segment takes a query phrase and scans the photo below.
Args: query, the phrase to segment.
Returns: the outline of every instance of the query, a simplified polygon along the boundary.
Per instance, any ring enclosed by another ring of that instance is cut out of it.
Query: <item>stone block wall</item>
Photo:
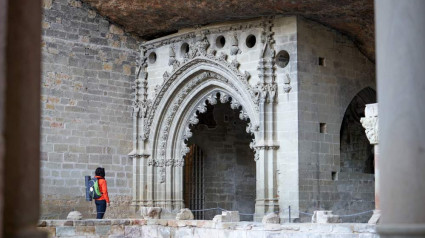
[[[132,150],[132,132],[131,101],[133,97],[131,87],[134,76],[138,54],[139,39],[125,33],[121,27],[112,24],[92,10],[86,4],[76,0],[43,0],[42,39],[42,122],[41,143],[42,163],[41,167],[42,211],[41,218],[63,218],[73,209],[82,212],[84,217],[95,217],[94,203],[85,202],[84,183],[84,175],[94,175],[94,170],[99,166],[104,167],[112,205],[106,213],[106,217],[131,217],[131,195],[132,161],[126,156]]]
[[[365,180],[353,178],[359,175],[352,174],[345,176],[341,174],[340,141],[340,133],[343,116],[349,104],[356,94],[366,87],[375,88],[374,64],[367,59],[354,45],[350,39],[335,31],[313,22],[300,18],[298,20],[298,77],[299,157],[300,210],[312,212],[314,210],[337,210],[339,215],[355,213],[373,209],[374,206],[367,197],[374,192],[369,189],[363,190],[362,183],[373,184],[371,175]],[[359,189],[349,195],[337,189],[341,187]],[[341,200],[347,201],[343,207],[333,207]],[[363,215],[362,221],[367,221],[371,214]],[[304,221],[309,221],[310,217],[305,217]],[[364,197],[361,193],[367,193]]]
[[[276,122],[276,133],[279,146],[276,162],[277,166],[277,193],[279,198],[280,214],[282,220],[288,220],[288,205],[294,210],[299,209],[298,164],[298,91],[297,80],[298,82],[297,66],[298,62],[297,57],[298,53],[297,42],[297,17],[293,16],[291,17],[276,17],[273,28],[275,43],[274,47],[277,54],[282,51],[288,52],[289,56],[289,63],[284,67],[276,66],[275,73],[278,86],[278,102],[275,106]],[[296,215],[292,213],[292,218],[296,218]]]
[[[198,145],[202,150],[204,154],[204,173],[205,199],[204,208],[214,208],[219,207],[228,210],[237,211],[245,215],[241,215],[241,220],[252,220],[254,216],[246,214],[253,214],[256,196],[256,165],[254,159],[254,154],[249,145],[252,140],[251,136],[247,134],[245,130],[247,123],[239,119],[239,111],[230,109],[230,103],[223,104],[219,103],[214,106],[213,113],[209,116],[213,116],[216,125],[210,129],[201,119],[200,123],[193,128],[193,136],[188,143]],[[221,214],[221,211],[215,210],[205,212],[205,220],[211,220],[217,214]]]

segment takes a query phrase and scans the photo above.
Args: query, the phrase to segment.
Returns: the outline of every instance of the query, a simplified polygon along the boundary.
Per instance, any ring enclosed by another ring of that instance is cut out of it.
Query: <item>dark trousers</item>
[[[106,200],[95,200],[97,215],[96,219],[102,219],[105,213],[106,209]]]

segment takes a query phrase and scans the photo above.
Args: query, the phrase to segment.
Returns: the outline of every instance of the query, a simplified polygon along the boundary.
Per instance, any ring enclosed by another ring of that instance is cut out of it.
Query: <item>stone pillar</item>
[[[0,191],[4,191],[4,163],[5,159],[4,155],[5,149],[5,145],[4,130],[5,126],[4,117],[5,104],[6,96],[5,98],[6,76],[6,41],[7,19],[7,0],[0,0],[0,128],[1,132],[0,137]],[[0,214],[3,214],[4,194],[3,192],[0,192]],[[2,237],[3,231],[3,215],[0,215],[0,238]]]
[[[425,108],[424,104],[425,100],[425,16],[423,12],[425,8],[425,1],[419,0],[400,1],[396,0],[375,0],[377,71],[378,96],[380,119],[380,153],[386,162],[380,163],[380,188],[382,216],[377,230],[381,237],[425,237]]]
[[[6,23],[6,29],[1,29],[1,58],[5,58],[5,67],[0,69],[2,87],[4,98],[4,103],[0,110],[3,123],[2,133],[4,137],[2,143],[4,150],[2,177],[3,184],[2,195],[4,203],[4,210],[2,214],[3,237],[45,237],[45,234],[36,229],[39,217],[40,191],[40,109],[41,45],[41,0],[1,0],[0,5],[1,25]],[[4,21],[4,11],[5,11],[8,19]],[[2,50],[4,45],[6,50]]]
[[[366,135],[371,144],[374,145],[374,152],[375,186],[375,209],[371,218],[368,223],[371,224],[377,224],[379,221],[381,215],[380,210],[380,197],[379,180],[380,176],[379,163],[379,149],[378,118],[378,102],[373,104],[367,104],[365,110],[365,117],[360,120],[362,124],[365,129]]]

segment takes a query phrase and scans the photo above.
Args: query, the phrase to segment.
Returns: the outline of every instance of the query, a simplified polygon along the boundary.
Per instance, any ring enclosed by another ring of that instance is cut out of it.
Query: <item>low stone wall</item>
[[[48,232],[50,237],[88,237],[92,238],[97,237],[101,238],[112,237],[116,238],[121,237],[172,238],[251,238],[306,237],[329,237],[360,238],[373,238],[380,237],[376,234],[375,225],[352,223],[330,224],[297,223],[275,224],[269,224],[265,225],[254,222],[220,223],[207,220],[194,220],[184,221],[160,219],[156,220],[126,219],[102,220],[90,219],[92,220],[79,220],[75,221],[59,220],[44,220],[39,222],[39,229]]]

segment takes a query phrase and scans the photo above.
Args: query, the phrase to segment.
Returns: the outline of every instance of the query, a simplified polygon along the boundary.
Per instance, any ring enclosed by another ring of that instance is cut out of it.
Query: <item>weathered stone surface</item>
[[[216,215],[213,219],[214,222],[239,222],[240,220],[239,212],[237,211],[223,211],[221,215]]]
[[[374,9],[372,0],[361,0],[355,1],[347,0],[337,1],[317,0],[301,1],[292,1],[288,0],[280,1],[267,0],[263,1],[250,0],[244,1],[199,1],[195,2],[183,0],[156,2],[152,0],[148,1],[136,0],[137,1],[117,0],[106,1],[98,0],[83,0],[98,10],[100,14],[108,17],[114,22],[123,26],[127,31],[136,33],[146,39],[150,39],[170,33],[182,28],[217,22],[282,14],[289,15],[301,15],[307,18],[329,26],[346,34],[356,42],[360,48],[370,59],[374,60]]]
[[[341,219],[339,216],[335,215],[332,214],[332,211],[314,211],[313,217],[312,218],[312,222],[315,223],[341,223]]]
[[[158,219],[160,218],[160,214],[162,209],[159,207],[141,207],[141,214],[144,219]]]
[[[203,237],[207,238],[212,237],[269,237],[270,234],[274,234],[273,237],[343,237],[349,238],[362,237],[377,237],[375,229],[375,225],[363,224],[318,224],[306,223],[268,224],[264,224],[253,222],[230,222],[218,223],[210,221],[202,221],[215,225],[199,227],[193,225],[200,221],[190,220],[170,220],[163,222],[160,220],[151,220],[153,224],[131,225],[121,225],[105,226],[96,221],[92,225],[88,226],[60,227],[62,226],[40,227],[39,230],[48,231],[52,236],[99,237],[137,237],[164,238]],[[174,222],[181,223],[179,226],[175,225],[169,226]],[[129,219],[128,224],[132,224],[134,220]],[[109,223],[115,223],[113,220]],[[48,220],[46,223],[51,224]]]
[[[280,219],[278,215],[275,213],[270,213],[266,215],[265,215],[262,220],[262,223],[265,224],[278,224],[280,223]]]
[[[193,214],[190,209],[184,208],[186,209],[181,209],[179,213],[177,214],[176,219],[179,220],[193,220],[194,218]]]
[[[78,211],[72,211],[68,214],[67,219],[68,220],[81,220],[82,218],[82,214]]]

